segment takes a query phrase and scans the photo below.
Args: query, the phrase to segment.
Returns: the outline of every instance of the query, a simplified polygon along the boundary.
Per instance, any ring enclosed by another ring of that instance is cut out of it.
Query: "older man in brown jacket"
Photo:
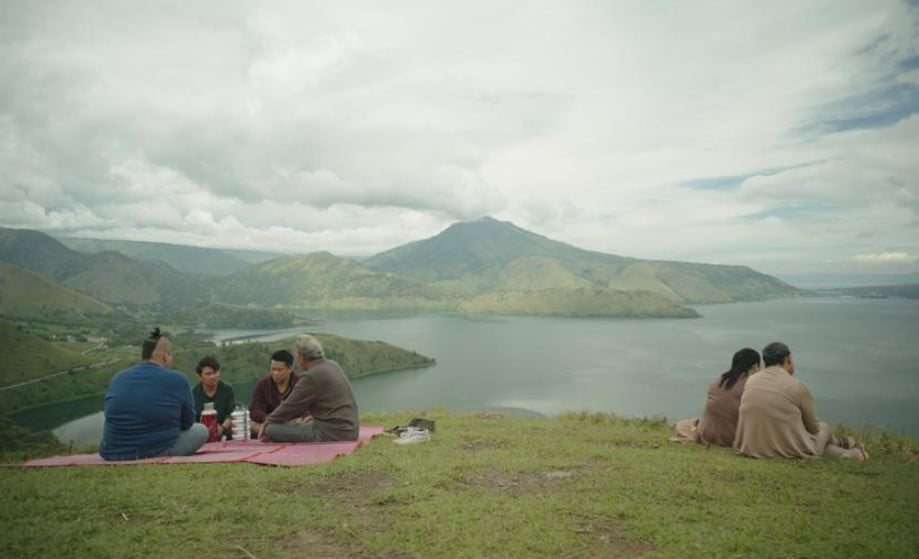
[[[765,346],[762,353],[765,369],[751,376],[747,382],[740,402],[739,417],[733,448],[738,452],[751,457],[815,457],[824,456],[840,458],[852,458],[863,462],[868,457],[862,445],[847,437],[834,438],[827,424],[818,421],[812,396],[806,384],[794,377],[795,367],[788,346],[778,341]]]

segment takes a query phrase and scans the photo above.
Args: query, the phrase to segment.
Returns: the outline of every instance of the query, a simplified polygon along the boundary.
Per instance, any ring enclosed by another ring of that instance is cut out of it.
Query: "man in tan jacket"
[[[867,459],[867,454],[861,444],[848,437],[834,438],[828,425],[817,420],[813,398],[806,384],[794,377],[795,365],[788,346],[780,342],[775,342],[766,346],[762,353],[765,369],[751,376],[747,382],[740,403],[738,424],[733,448],[738,452],[751,457],[815,457],[824,456],[840,458],[851,458],[863,461]]]

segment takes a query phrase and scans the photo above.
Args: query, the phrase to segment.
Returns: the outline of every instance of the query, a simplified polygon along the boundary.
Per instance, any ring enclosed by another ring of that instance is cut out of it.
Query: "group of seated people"
[[[199,420],[206,403],[212,403],[217,413],[217,437],[241,439],[253,436],[262,441],[290,441],[309,442],[357,440],[359,431],[357,403],[348,380],[338,363],[326,358],[320,340],[304,334],[296,339],[293,353],[283,349],[270,356],[270,374],[259,380],[253,391],[249,404],[251,433],[233,433],[231,415],[236,404],[233,388],[220,380],[220,365],[214,357],[202,358],[195,369],[200,381],[192,390],[185,375],[173,369],[172,341],[156,328],[142,346],[142,362],[115,374],[105,395],[103,435],[99,452],[104,459],[115,461],[193,454],[209,439],[209,430]],[[294,374],[294,360],[300,366],[302,374]]]
[[[198,421],[206,403],[212,403],[217,412],[217,436],[241,439],[253,436],[262,441],[356,441],[359,431],[357,403],[347,378],[338,363],[325,357],[321,342],[310,334],[297,337],[293,354],[286,350],[275,351],[269,359],[270,374],[259,380],[252,393],[249,405],[251,433],[232,433],[231,414],[236,403],[233,388],[220,380],[220,364],[212,357],[204,357],[195,368],[200,381],[192,391],[184,374],[172,369],[172,342],[156,328],[142,346],[142,363],[121,371],[113,377],[105,397],[103,435],[99,452],[105,460],[126,460],[194,454],[208,439],[210,430]],[[760,354],[748,347],[735,352],[730,369],[717,377],[710,387],[701,419],[677,422],[677,440],[733,447],[738,453],[753,457],[834,457],[867,461],[868,455],[863,445],[850,437],[834,437],[828,425],[817,420],[813,398],[806,384],[794,377],[795,365],[788,346],[777,341],[763,348],[764,369],[760,370]],[[294,360],[301,367],[301,375],[294,373]]]
[[[196,368],[199,382],[192,390],[196,415],[196,420],[200,420],[201,414],[207,402],[213,404],[217,417],[217,438],[240,439],[250,436],[257,436],[263,422],[281,403],[291,392],[299,378],[294,371],[294,357],[288,350],[279,350],[271,355],[269,368],[270,374],[260,379],[252,391],[248,408],[251,420],[249,434],[232,432],[231,415],[237,404],[234,388],[220,379],[220,364],[214,357],[208,356],[200,360]],[[300,418],[298,422],[304,422],[306,418]]]
[[[762,357],[765,368],[760,371],[760,356],[754,349],[744,348],[734,353],[731,368],[719,376],[709,387],[705,406],[701,418],[677,422],[675,440],[733,447],[737,452],[750,457],[819,457],[846,458],[864,461],[868,459],[867,451],[862,444],[847,436],[834,436],[826,423],[818,421],[812,395],[805,383],[794,377],[795,364],[787,344],[774,342],[764,347]]]

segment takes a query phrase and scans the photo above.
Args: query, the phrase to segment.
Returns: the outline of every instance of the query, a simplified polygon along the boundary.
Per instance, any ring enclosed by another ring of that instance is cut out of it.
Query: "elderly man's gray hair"
[[[324,357],[324,353],[323,348],[319,340],[312,336],[307,334],[297,336],[295,343],[295,351],[300,355],[301,355],[308,361],[319,359]]]
[[[763,362],[766,367],[783,364],[785,358],[791,355],[789,347],[785,344],[781,342],[772,342],[764,347],[762,352]]]

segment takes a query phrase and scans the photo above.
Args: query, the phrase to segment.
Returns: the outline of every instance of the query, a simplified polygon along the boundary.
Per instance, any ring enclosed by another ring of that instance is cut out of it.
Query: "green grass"
[[[669,443],[670,427],[661,420],[627,421],[600,414],[570,414],[550,419],[503,418],[496,414],[458,415],[436,411],[364,416],[361,421],[392,426],[419,415],[436,419],[438,431],[430,442],[399,447],[383,436],[330,464],[296,468],[276,468],[242,464],[72,468],[29,470],[13,467],[0,470],[0,487],[7,503],[0,513],[0,557],[255,557],[260,558],[445,557],[909,557],[918,551],[919,467],[915,443],[904,439],[873,451],[869,463],[825,460],[756,460],[739,457],[727,449]]]

